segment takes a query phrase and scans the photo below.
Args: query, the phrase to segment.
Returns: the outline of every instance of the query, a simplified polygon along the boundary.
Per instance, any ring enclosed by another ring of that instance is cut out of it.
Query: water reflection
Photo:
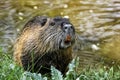
[[[0,3],[0,47],[3,47],[4,52],[10,51],[11,49],[11,45],[15,42],[15,38],[16,38],[20,30],[27,21],[34,16],[38,15],[42,15],[55,16],[59,15],[69,17],[72,22],[76,27],[76,31],[78,35],[78,39],[74,49],[74,53],[77,53],[80,58],[81,62],[86,63],[84,64],[93,63],[97,62],[96,63],[101,60],[101,58],[98,54],[110,53],[109,52],[105,51],[109,48],[112,51],[110,52],[115,52],[115,50],[111,49],[112,48],[116,46],[116,44],[118,44],[117,47],[118,48],[120,48],[119,41],[118,41],[114,43],[113,35],[116,38],[116,36],[114,35],[118,35],[119,37],[120,31],[120,1],[118,0],[86,0],[88,1],[82,0],[35,0],[37,1],[29,0],[20,0],[16,1],[10,0],[1,0]],[[106,45],[110,46],[110,45],[106,43],[110,42],[109,43],[113,42],[113,47],[105,47]],[[99,50],[94,50],[94,47],[92,47],[93,45],[99,48]],[[120,51],[117,49],[116,49],[116,53],[117,55]],[[106,56],[111,58],[111,56],[104,55]],[[120,38],[117,38],[118,39],[120,39]]]

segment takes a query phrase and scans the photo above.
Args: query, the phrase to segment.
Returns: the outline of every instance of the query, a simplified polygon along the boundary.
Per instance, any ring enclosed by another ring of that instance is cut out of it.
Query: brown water
[[[87,64],[94,65],[91,63],[98,64],[102,61],[103,63],[103,57],[108,58],[109,58],[108,63],[112,64],[114,64],[110,62],[114,60],[118,62],[119,62],[120,56],[120,8],[120,1],[118,0],[0,0],[0,48],[1,46],[4,52],[12,51],[11,47],[14,43],[17,36],[23,26],[28,20],[34,16],[39,15],[46,15],[51,17],[58,16],[69,17],[72,23],[74,24],[78,38],[78,39],[73,52],[79,56],[80,58],[80,62],[81,66],[82,64],[89,65]]]

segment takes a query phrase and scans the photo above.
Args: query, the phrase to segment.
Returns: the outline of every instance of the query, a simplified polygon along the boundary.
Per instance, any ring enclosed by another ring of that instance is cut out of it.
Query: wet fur
[[[29,71],[34,72],[46,73],[50,72],[50,69],[51,65],[55,67],[63,73],[63,74],[67,71],[67,67],[68,65],[72,59],[72,46],[71,46],[68,48],[64,49],[60,49],[59,45],[60,39],[65,34],[60,30],[62,29],[57,27],[61,26],[58,22],[55,26],[55,23],[52,21],[54,20],[47,17],[44,17],[38,16],[27,23],[24,28],[21,34],[18,38],[15,44],[14,49],[14,59],[16,62],[18,64],[24,67],[24,69]],[[74,41],[71,43],[74,44]],[[69,22],[68,20],[65,21]]]

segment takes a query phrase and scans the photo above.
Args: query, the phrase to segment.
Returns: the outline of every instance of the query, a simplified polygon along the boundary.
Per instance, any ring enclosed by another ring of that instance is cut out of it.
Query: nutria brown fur
[[[59,17],[51,18],[50,18],[43,16],[39,16],[35,17],[29,21],[28,22],[24,27],[14,46],[14,59],[16,63],[24,67],[25,70],[33,72],[39,72],[43,74],[46,73],[50,72],[50,69],[51,65],[58,69],[59,70],[64,74],[67,70],[67,67],[70,62],[72,59],[72,45],[74,44],[75,40],[75,31],[73,26],[68,19]]]

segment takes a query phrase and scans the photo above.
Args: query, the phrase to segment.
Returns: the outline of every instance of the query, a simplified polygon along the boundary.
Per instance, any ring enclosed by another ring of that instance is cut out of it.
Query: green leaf
[[[59,72],[56,68],[55,70],[55,67],[51,66],[51,70],[52,80],[63,80],[63,76],[60,71]]]
[[[38,74],[36,73],[24,72],[21,78],[19,79],[22,80],[47,80],[47,77],[44,77],[44,79],[40,73]]]

